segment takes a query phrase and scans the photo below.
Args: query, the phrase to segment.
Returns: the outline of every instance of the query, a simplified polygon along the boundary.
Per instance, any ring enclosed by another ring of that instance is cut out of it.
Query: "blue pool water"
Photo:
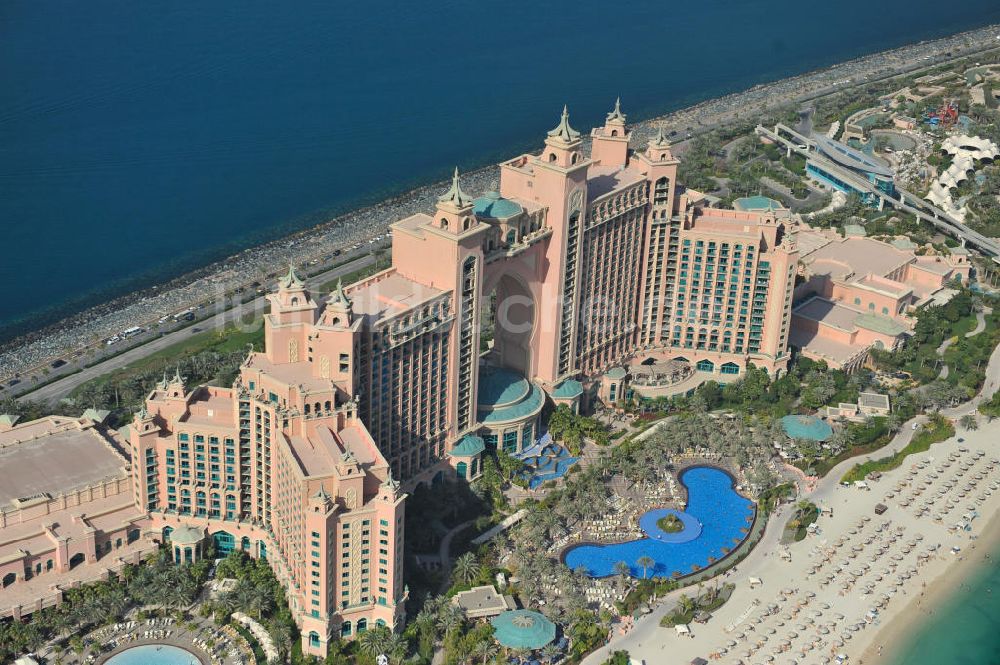
[[[832,430],[831,426],[819,418],[814,416],[798,415],[789,415],[782,418],[782,425],[784,430],[789,437],[800,439],[808,439],[816,441],[824,441],[832,435]]]
[[[106,665],[199,665],[200,661],[191,653],[181,648],[168,645],[144,645],[128,649],[114,656],[107,661]]]
[[[632,576],[642,578],[643,572],[636,562],[640,557],[647,556],[656,562],[654,567],[646,572],[647,577],[685,575],[694,572],[693,565],[702,568],[723,557],[745,539],[754,519],[754,503],[735,492],[732,479],[726,472],[710,467],[693,467],[683,472],[680,479],[688,491],[688,504],[686,514],[694,518],[702,527],[700,535],[691,541],[671,543],[648,537],[639,540],[607,545],[588,544],[576,546],[566,551],[564,563],[573,570],[582,565],[591,577],[604,577],[614,574],[614,565],[622,560],[630,566]]]
[[[566,448],[552,441],[551,436],[546,433],[535,445],[523,451],[517,456],[524,462],[525,466],[522,476],[526,478],[530,489],[535,489],[548,480],[553,480],[561,477],[580,459],[572,455]]]

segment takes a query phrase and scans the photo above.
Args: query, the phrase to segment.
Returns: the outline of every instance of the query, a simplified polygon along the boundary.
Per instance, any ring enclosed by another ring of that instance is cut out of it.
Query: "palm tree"
[[[453,568],[453,577],[463,583],[468,584],[478,578],[481,572],[481,567],[473,553],[468,552],[456,558]]]
[[[680,594],[678,601],[678,607],[681,611],[682,614],[687,614],[693,611],[695,604],[694,600],[689,597],[685,594]]]
[[[373,658],[385,652],[389,639],[389,630],[384,626],[378,625],[371,629],[366,631],[358,638],[360,650],[367,655]]]
[[[285,655],[289,653],[291,646],[291,632],[288,624],[280,621],[273,621],[269,627],[269,632],[275,646],[278,650],[280,654]]]
[[[386,640],[384,647],[384,652],[389,658],[390,662],[396,665],[403,662],[405,658],[408,644],[406,639],[400,634],[394,632],[390,632]]]
[[[449,604],[442,607],[438,614],[437,625],[440,632],[449,635],[456,630],[460,629],[465,619],[464,611],[457,606]]]
[[[521,648],[515,648],[510,650],[519,663],[523,663],[531,653],[531,649]]]
[[[554,644],[551,643],[544,646],[541,651],[544,658],[545,658],[546,662],[550,664],[554,662],[559,655],[560,651],[558,647]]]
[[[497,655],[498,649],[491,639],[478,642],[473,649],[475,656],[481,660],[482,665],[487,665],[487,663]]]
[[[627,584],[627,578],[631,575],[631,570],[627,563],[623,561],[619,561],[614,564],[614,572],[618,575],[622,588]]]
[[[960,418],[959,423],[962,428],[968,431],[978,430],[978,422],[975,416],[971,414],[965,414]]]
[[[655,567],[655,560],[647,555],[643,555],[637,559],[636,563],[643,571],[643,579],[646,579],[648,569]]]

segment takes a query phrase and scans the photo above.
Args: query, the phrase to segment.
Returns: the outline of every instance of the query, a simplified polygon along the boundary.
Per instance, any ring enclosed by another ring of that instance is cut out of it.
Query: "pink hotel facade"
[[[238,548],[268,559],[285,586],[308,653],[323,654],[330,638],[349,638],[377,624],[399,626],[403,615],[402,555],[403,495],[394,477],[410,485],[447,476],[472,479],[481,474],[484,450],[495,445],[516,453],[532,445],[545,399],[578,407],[586,384],[643,350],[684,358],[707,372],[739,374],[750,361],[776,374],[786,367],[791,298],[797,255],[793,237],[774,215],[710,209],[675,183],[678,163],[662,133],[641,153],[632,155],[624,116],[617,105],[604,126],[593,130],[591,157],[565,111],[540,155],[523,155],[501,164],[500,191],[473,200],[463,192],[457,175],[432,214],[417,214],[393,224],[392,267],[316,301],[292,269],[280,282],[265,320],[265,351],[249,355],[233,388],[201,387],[189,390],[178,376],[156,387],[130,429],[136,501],[150,516],[150,531],[168,541],[178,561],[197,558],[209,537],[222,552]],[[492,340],[480,339],[484,328],[494,330]]]
[[[534,444],[545,401],[579,406],[603,375],[641,354],[690,362],[705,375],[739,375],[751,362],[775,375],[787,367],[791,300],[799,250],[790,226],[773,213],[740,212],[706,207],[701,196],[676,184],[678,162],[661,132],[643,151],[631,153],[625,117],[617,106],[593,133],[590,157],[564,111],[539,155],[524,154],[501,164],[500,190],[474,200],[463,192],[457,175],[432,214],[416,214],[393,224],[392,267],[316,301],[292,268],[280,282],[265,320],[265,351],[250,353],[232,387],[188,387],[179,376],[159,382],[132,423],[122,448],[130,457],[131,492],[145,542],[165,542],[178,562],[198,559],[210,541],[221,554],[237,548],[267,560],[285,587],[307,653],[323,655],[330,639],[351,638],[376,625],[401,626],[406,592],[402,579],[404,495],[396,477],[409,486],[447,476],[472,479],[480,475],[485,449],[496,446],[517,453]]]

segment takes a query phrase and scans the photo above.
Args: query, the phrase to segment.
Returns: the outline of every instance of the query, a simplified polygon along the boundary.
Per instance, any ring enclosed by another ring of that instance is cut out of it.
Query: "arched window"
[[[618,132],[616,129],[612,129],[614,130],[611,130],[611,135],[612,137],[616,137],[618,136]]]
[[[385,621],[381,619],[377,619],[375,623],[377,627],[378,626],[381,627],[386,627],[387,625]]]
[[[466,218],[463,223],[463,230],[468,230],[471,226],[471,218]]]
[[[508,244],[512,244],[516,243],[517,238],[515,230],[510,230],[506,236],[506,241]]]
[[[331,402],[329,401],[327,401],[324,403],[325,411],[327,411],[331,410]]]
[[[467,477],[467,464],[464,462],[459,462],[456,466],[457,474],[459,478],[466,479]]]
[[[53,560],[49,558],[46,562],[45,566],[45,570],[48,571],[52,570],[53,566]]]
[[[298,297],[293,297],[291,300],[291,305],[294,306],[298,305],[299,301]]]
[[[714,372],[714,364],[710,360],[704,359],[699,361],[696,366],[699,371],[708,372]]]
[[[654,194],[653,201],[654,205],[666,204],[669,200],[670,188],[670,179],[664,176],[660,178],[655,182],[654,189]]]
[[[311,410],[311,408],[309,404],[307,402],[304,406],[304,413],[307,415],[309,415]]]
[[[2,584],[4,588],[11,585],[17,580],[16,573],[11,572],[7,574],[3,577],[3,581]]]
[[[571,164],[576,164],[579,160],[579,153],[573,153],[571,160]]]
[[[320,647],[320,637],[318,633],[312,630],[309,634],[309,643],[310,647]]]
[[[352,625],[350,621],[346,621],[341,624],[341,628],[340,631],[341,637],[349,637],[352,633]]]
[[[557,158],[555,153],[550,153],[548,156],[548,161],[551,162],[555,162]]]
[[[441,218],[440,221],[440,227],[443,229],[447,229],[450,227],[446,218]]]

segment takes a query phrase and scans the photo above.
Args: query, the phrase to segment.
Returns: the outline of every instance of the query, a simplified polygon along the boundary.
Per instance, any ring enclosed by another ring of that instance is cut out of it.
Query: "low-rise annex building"
[[[797,233],[801,255],[798,279],[794,292],[795,302],[790,343],[809,358],[851,371],[864,364],[871,348],[894,349],[906,339],[914,324],[913,313],[920,307],[937,302],[951,294],[947,284],[953,280],[968,282],[971,268],[968,250],[962,247],[952,248],[949,254],[928,253],[918,256],[912,243],[903,237],[889,242],[856,235],[841,236],[834,230],[815,229],[800,223]]]
[[[20,618],[61,602],[63,591],[79,584],[105,578],[109,572],[138,562],[144,554],[157,547],[144,532],[148,517],[134,502],[127,443],[119,434],[102,426],[103,414],[89,410],[79,418],[53,416],[21,423],[16,416],[0,415],[0,584],[0,617]]]

